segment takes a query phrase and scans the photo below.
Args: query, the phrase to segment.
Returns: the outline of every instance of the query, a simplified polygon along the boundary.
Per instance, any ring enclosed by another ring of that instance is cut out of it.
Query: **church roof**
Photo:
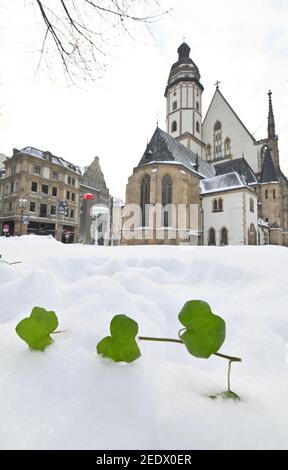
[[[233,172],[237,172],[247,184],[258,184],[257,178],[250,166],[247,162],[244,157],[233,160],[231,160],[222,163],[214,164],[214,167],[216,171],[216,175],[220,175]]]
[[[265,183],[278,182],[278,179],[276,173],[274,164],[271,155],[269,148],[266,148],[260,177],[260,183],[265,184]]]
[[[221,175],[211,178],[200,181],[201,194],[204,195],[213,193],[237,189],[248,188],[237,172],[232,172],[230,173]]]
[[[182,165],[200,176],[204,178],[209,178],[215,175],[215,171],[212,165],[207,162],[158,127],[157,127],[138,166],[142,166],[156,162],[176,164],[177,163]]]

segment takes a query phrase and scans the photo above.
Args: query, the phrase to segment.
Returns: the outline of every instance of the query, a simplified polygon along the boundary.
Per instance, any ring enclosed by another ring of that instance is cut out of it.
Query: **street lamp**
[[[17,208],[20,209],[21,213],[20,222],[20,236],[22,236],[22,225],[24,222],[24,210],[27,209],[28,205],[28,200],[26,199],[18,199],[17,202]]]

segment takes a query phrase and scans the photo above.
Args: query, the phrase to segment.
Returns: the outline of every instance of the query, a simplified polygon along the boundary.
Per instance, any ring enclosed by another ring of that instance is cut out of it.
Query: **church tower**
[[[190,57],[190,48],[184,41],[178,49],[178,61],[172,67],[169,76],[165,92],[166,102],[166,121],[167,133],[201,156],[204,145],[202,142],[202,95],[204,88],[200,81],[200,74],[197,66]]]

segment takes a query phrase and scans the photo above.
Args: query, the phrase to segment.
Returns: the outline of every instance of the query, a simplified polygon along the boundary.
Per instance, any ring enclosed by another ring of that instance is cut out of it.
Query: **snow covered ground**
[[[8,262],[21,260],[22,264],[11,266],[0,263],[0,449],[231,449],[288,449],[288,250],[280,247],[115,247],[111,248],[60,244],[51,238],[28,237],[0,239],[0,253]],[[227,321],[227,339],[221,352],[242,357],[244,362],[233,366],[232,387],[242,398],[242,402],[212,401],[206,396],[225,390],[227,362],[214,357],[207,361],[194,359],[181,345],[145,343],[140,345],[142,357],[132,365],[114,364],[97,356],[95,348],[97,342],[109,333],[109,322],[115,314],[124,313],[139,322],[141,335],[177,337],[179,326],[177,316],[184,303],[190,299],[201,299],[209,302],[214,312]],[[60,329],[66,332],[55,337],[55,343],[44,352],[31,352],[25,343],[18,338],[14,330],[20,319],[29,315],[35,305],[55,310],[58,316]]]

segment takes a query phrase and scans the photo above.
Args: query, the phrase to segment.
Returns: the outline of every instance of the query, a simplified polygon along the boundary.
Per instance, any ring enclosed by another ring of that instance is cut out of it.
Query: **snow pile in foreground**
[[[0,253],[8,262],[21,260],[22,264],[11,266],[0,263],[0,449],[157,449],[288,448],[288,349],[288,289],[288,250],[280,247],[231,247],[223,248],[201,247],[90,247],[79,245],[62,245],[51,238],[28,237],[0,239]],[[243,398],[241,403],[219,401],[213,402],[207,396],[225,390],[227,362],[214,357],[206,361],[192,358],[181,345],[145,343],[140,345],[143,357],[131,365],[116,365],[97,356],[95,348],[97,342],[109,333],[109,322],[115,314],[124,313],[138,321],[141,335],[177,337],[179,327],[177,314],[188,299],[202,299],[208,301],[214,311],[227,321],[227,339],[221,352],[243,357],[243,363],[232,367],[232,388]],[[33,352],[15,335],[14,326],[37,305],[55,310],[58,316],[60,329],[65,330],[44,353]]]

